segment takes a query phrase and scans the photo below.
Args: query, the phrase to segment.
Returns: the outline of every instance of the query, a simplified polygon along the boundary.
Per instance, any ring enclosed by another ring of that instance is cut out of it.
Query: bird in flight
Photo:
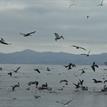
[[[59,35],[58,33],[54,33],[55,37],[55,41],[56,41],[62,38],[63,40],[64,38],[64,37]]]
[[[19,33],[25,37],[32,36],[32,34],[36,33],[36,31],[32,31],[34,32],[24,33]]]
[[[81,49],[86,51],[87,49],[84,48],[79,46],[73,45],[72,46],[77,49]]]
[[[40,70],[38,69],[34,69],[34,71],[38,71],[36,72],[40,73]]]
[[[90,51],[89,49],[88,53],[84,54],[80,54],[83,55],[84,55],[88,57],[90,55]]]
[[[6,41],[2,38],[1,37],[0,43],[6,45],[10,45],[10,43],[4,42]]]

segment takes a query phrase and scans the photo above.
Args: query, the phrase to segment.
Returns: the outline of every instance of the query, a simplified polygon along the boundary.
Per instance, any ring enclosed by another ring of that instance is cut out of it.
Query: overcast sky
[[[0,44],[0,52],[6,52],[6,53],[24,50],[27,49],[31,49],[37,51],[65,52],[74,53],[84,53],[84,51],[77,50],[71,46],[74,45],[78,45],[88,49],[93,53],[100,53],[107,52],[107,0],[104,0],[104,4],[102,7],[97,5],[102,1],[100,0],[0,0],[0,37],[4,38],[6,42],[12,43],[12,45],[7,46]],[[56,32],[64,36],[65,40],[54,41],[54,32]],[[25,33],[36,30],[37,32],[31,36],[26,38],[19,34],[21,33]],[[87,16],[91,16],[88,18],[87,20]]]

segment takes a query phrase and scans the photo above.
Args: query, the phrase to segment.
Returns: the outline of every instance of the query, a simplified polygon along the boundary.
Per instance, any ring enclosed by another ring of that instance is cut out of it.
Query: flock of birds
[[[35,89],[42,91],[43,90],[48,90],[51,94],[53,91],[53,90],[50,86],[49,88],[48,82],[46,82],[43,84],[39,86],[39,81],[35,80],[36,81],[29,81],[28,84],[28,88],[25,89],[29,91],[31,86],[34,85],[35,85]],[[83,90],[88,91],[88,87],[86,86],[84,86],[84,80],[79,79],[77,83],[72,83],[75,88],[75,89],[79,89]],[[107,92],[107,88],[106,84],[107,80],[106,79],[102,80],[104,81],[98,80],[95,78],[92,79],[95,84],[100,83],[104,83],[104,86],[102,90],[101,88],[101,92]],[[73,48],[78,49],[85,51],[87,51],[87,53],[83,54],[80,55],[88,56],[86,57],[90,56],[90,50],[88,50],[85,48],[80,46],[74,45],[72,45]],[[54,39],[56,42],[61,39],[64,40],[64,36],[63,35],[59,35],[59,34],[55,32],[56,33],[53,33],[55,37]],[[8,76],[13,77],[13,73],[18,73],[18,72],[21,68],[21,66],[17,67],[16,69],[12,71],[7,73],[7,75],[10,75]],[[70,85],[68,83],[70,82],[66,79],[63,79],[59,81],[60,85],[61,83],[65,83],[65,86],[64,86],[60,89],[59,90],[63,91],[63,88],[66,86]],[[20,35],[24,36],[22,37],[27,37],[31,36],[37,32],[35,31],[31,31],[33,32],[24,33],[20,33]],[[21,87],[20,82],[15,83],[17,84],[11,86],[12,93],[13,92],[15,92],[18,87]],[[64,65],[64,67],[65,69],[70,70],[74,67],[76,67],[76,64],[70,63],[68,65]],[[91,66],[90,66],[93,71],[96,72],[96,68],[100,68],[99,67],[94,61]],[[11,45],[11,43],[6,42],[3,37],[2,39],[1,37],[0,42],[2,44],[7,45]],[[71,100],[68,101],[62,104],[66,106],[67,105],[71,103],[73,101]],[[40,74],[41,72],[39,68],[34,68],[34,72],[35,71]],[[82,70],[81,68],[81,74],[79,75],[82,75],[87,72],[85,71],[84,67]],[[37,99],[41,97],[42,96],[34,95],[34,98]],[[99,5],[99,6],[103,6],[103,1],[105,0],[102,0],[100,4]],[[47,71],[51,71],[52,70],[48,67],[47,66]],[[3,69],[1,66],[0,70],[2,71]],[[56,101],[56,103],[61,103],[58,101]],[[89,17],[91,16],[87,16],[87,20]]]

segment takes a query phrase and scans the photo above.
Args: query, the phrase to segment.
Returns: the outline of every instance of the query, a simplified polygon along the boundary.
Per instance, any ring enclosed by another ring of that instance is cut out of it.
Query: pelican
[[[64,37],[59,35],[58,33],[54,33],[55,37],[55,41],[56,41],[62,38],[63,40],[64,38]]]
[[[34,32],[24,33],[19,33],[25,37],[32,36],[32,34],[33,34],[37,31],[32,31]]]
[[[20,83],[18,82],[16,85],[12,86],[12,91],[16,91],[15,90],[16,87],[20,87]]]
[[[87,49],[84,48],[79,46],[73,45],[71,45],[77,49],[81,49],[86,51]]]
[[[89,49],[88,53],[84,54],[80,54],[83,55],[84,55],[88,57],[90,55],[90,51]]]
[[[68,68],[68,70],[72,69],[72,67],[76,67],[76,65],[71,63],[67,64],[69,65],[65,65],[65,68]]]
[[[40,70],[38,69],[34,69],[34,71],[38,71],[36,72],[40,73]]]
[[[6,41],[2,38],[1,37],[0,43],[6,45],[10,45],[10,43],[4,42]]]
[[[20,66],[15,70],[14,71],[16,74],[18,71],[21,67]]]
[[[102,81],[94,79],[91,79],[95,82],[93,83],[102,83]]]
[[[95,72],[95,67],[99,68],[100,67],[96,64],[95,63],[94,61],[91,67],[94,72]]]
[[[60,83],[65,82],[65,85],[68,85],[68,80],[60,80],[59,84]]]

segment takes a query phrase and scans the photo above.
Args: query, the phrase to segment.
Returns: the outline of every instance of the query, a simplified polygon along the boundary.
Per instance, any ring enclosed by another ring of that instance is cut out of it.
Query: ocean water
[[[103,81],[107,79],[107,66],[100,65],[98,69],[97,67],[95,73],[91,68],[91,66],[87,65],[80,66],[78,65],[70,70],[66,69],[63,65],[27,65],[21,64],[23,65],[9,64],[4,64],[0,65],[3,69],[0,72],[0,107],[66,107],[64,106],[71,107],[107,107],[107,92],[101,92],[101,91],[106,83],[101,83],[95,84],[92,79],[95,78],[95,79]],[[39,87],[43,84],[48,83],[48,87],[52,89],[53,90],[38,90],[35,86],[35,85],[28,86],[28,82],[32,81],[36,81],[34,80],[39,81]],[[73,83],[77,83],[79,79],[84,80],[84,86],[88,86],[88,90],[86,90],[76,89]],[[12,86],[16,84],[17,84],[18,81],[20,83],[20,87],[17,87],[14,92],[13,90],[12,92]],[[60,80],[68,80],[68,86],[64,83],[60,83]],[[12,72],[19,67],[20,65],[21,67],[17,73]],[[12,77],[8,76],[9,71],[13,73]],[[81,74],[81,69],[85,70],[85,74]],[[33,70],[37,69],[37,67],[40,71],[40,73],[39,73]],[[47,67],[49,67],[50,71],[47,71]],[[35,98],[36,95],[39,98]]]

